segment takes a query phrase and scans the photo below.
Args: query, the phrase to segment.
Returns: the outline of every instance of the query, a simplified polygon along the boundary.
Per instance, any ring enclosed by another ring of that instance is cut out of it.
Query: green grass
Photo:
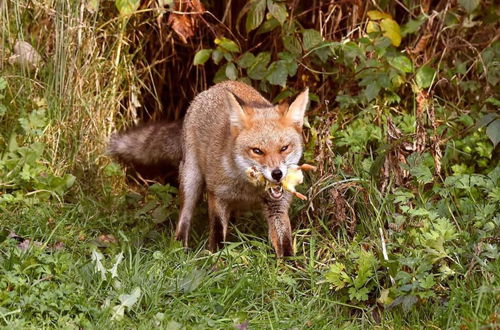
[[[334,246],[345,244],[330,240],[311,230],[305,229],[296,234],[296,249],[300,252],[292,260],[276,260],[266,239],[242,234],[233,227],[233,241],[218,253],[212,254],[204,250],[206,235],[187,254],[172,238],[172,225],[149,226],[146,219],[130,222],[133,212],[110,212],[110,207],[101,207],[91,200],[72,204],[33,208],[21,207],[3,214],[0,219],[4,227],[21,237],[17,239],[2,237],[0,262],[0,317],[4,327],[45,327],[90,326],[100,328],[148,328],[156,326],[180,326],[208,328],[229,328],[248,321],[250,328],[364,328],[378,326],[393,328],[435,327],[444,328],[465,326],[475,328],[494,323],[498,293],[498,285],[493,276],[499,272],[499,262],[490,263],[490,271],[474,271],[465,278],[458,277],[446,283],[446,296],[433,300],[423,301],[406,313],[400,307],[384,308],[376,303],[368,305],[345,300],[345,294],[336,293],[325,280],[328,263],[343,259]],[[129,294],[138,286],[142,294],[121,320],[112,320],[120,294]],[[92,260],[92,253],[98,245],[104,256],[103,263],[107,269],[112,268],[118,254],[123,252],[123,260],[118,266],[117,278],[107,273],[104,279]],[[105,246],[96,239],[100,233],[112,234],[118,241]],[[359,233],[358,238],[367,243],[377,245],[376,233]],[[331,261],[320,255],[325,245],[333,246],[329,253]],[[17,246],[26,238],[35,243],[25,250]],[[63,243],[61,249],[54,248],[59,241]]]

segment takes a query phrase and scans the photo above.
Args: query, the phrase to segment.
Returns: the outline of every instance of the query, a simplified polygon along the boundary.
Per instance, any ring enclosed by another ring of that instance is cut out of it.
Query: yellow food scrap
[[[299,198],[303,200],[307,200],[306,196],[296,191],[295,187],[303,182],[304,177],[302,171],[312,171],[316,170],[316,167],[308,164],[301,165],[294,165],[288,168],[287,174],[282,180],[279,184],[273,183],[266,180],[262,173],[257,170],[255,166],[253,166],[247,169],[246,172],[249,182],[257,186],[265,186],[265,189],[272,188],[276,187],[280,185],[286,190],[290,192]]]
[[[246,170],[246,172],[248,179],[249,182],[256,186],[260,186],[266,184],[266,181],[262,173],[259,171],[257,169],[254,165]]]

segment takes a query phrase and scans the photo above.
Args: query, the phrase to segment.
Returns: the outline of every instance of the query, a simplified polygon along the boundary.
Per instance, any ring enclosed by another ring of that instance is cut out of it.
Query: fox
[[[307,87],[289,104],[274,105],[252,87],[242,82],[228,81],[216,84],[195,96],[187,110],[183,121],[170,123],[150,123],[111,135],[107,153],[117,160],[133,165],[143,165],[166,164],[179,166],[180,213],[174,237],[187,248],[194,210],[203,193],[207,195],[209,228],[208,247],[213,253],[221,248],[226,240],[229,219],[241,209],[260,210],[267,222],[269,239],[278,258],[294,256],[290,218],[288,214],[293,195],[279,185],[289,169],[297,165],[303,155],[303,140],[302,133],[304,117],[309,101],[309,91]],[[256,169],[272,184],[269,188],[258,187],[250,182],[246,172],[250,168]]]

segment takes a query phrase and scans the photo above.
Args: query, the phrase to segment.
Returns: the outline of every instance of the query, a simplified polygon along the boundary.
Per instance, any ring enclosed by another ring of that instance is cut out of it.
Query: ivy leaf
[[[480,0],[458,0],[459,4],[465,9],[468,14],[470,14],[477,8],[480,3]]]
[[[256,0],[255,2],[249,11],[248,15],[247,13],[246,21],[245,25],[247,33],[248,33],[260,26],[264,18],[265,14],[266,4],[266,0]]]
[[[403,55],[399,55],[399,56],[388,58],[388,61],[390,65],[399,70],[406,73],[409,73],[413,71],[412,63],[410,59],[407,57]]]
[[[138,8],[140,4],[140,0],[115,0],[115,5],[119,12],[121,16],[125,16],[130,15],[135,12]]]
[[[381,20],[380,25],[381,28],[384,36],[390,39],[393,46],[398,47],[401,43],[401,38],[402,40],[401,34],[400,27],[398,23],[392,19],[388,18]]]
[[[496,119],[496,120],[492,122],[487,126],[486,133],[492,142],[495,148],[500,141],[500,119]]]
[[[246,52],[238,59],[237,63],[240,67],[245,69],[249,67],[255,62],[256,58],[251,52]]]
[[[217,38],[214,40],[215,44],[219,45],[222,48],[230,52],[240,52],[239,46],[233,41],[227,38],[223,37],[219,38]]]
[[[267,7],[271,15],[282,25],[283,25],[286,20],[287,14],[286,8],[285,8],[284,4],[278,3],[274,3],[273,0],[267,0]]]
[[[434,78],[435,73],[436,73],[435,69],[425,65],[418,69],[418,70],[416,74],[416,82],[418,86],[419,87],[423,89],[423,88],[427,88],[431,85]]]
[[[226,77],[230,79],[231,80],[236,80],[238,76],[238,72],[233,62],[229,62],[226,66],[225,73]]]
[[[300,42],[295,36],[291,35],[283,37],[283,44],[286,50],[293,54],[297,55],[301,53],[302,51],[302,47]]]
[[[285,87],[287,79],[288,74],[288,70],[286,64],[281,60],[279,61],[273,62],[270,66],[268,70],[268,74],[266,77],[267,81],[273,85],[279,85],[283,87]]]
[[[317,30],[313,29],[307,29],[303,31],[303,45],[305,50],[308,50],[316,46],[323,41],[323,39],[321,35]]]
[[[203,65],[209,59],[211,54],[212,54],[212,49],[202,49],[196,53],[193,61],[193,65]]]

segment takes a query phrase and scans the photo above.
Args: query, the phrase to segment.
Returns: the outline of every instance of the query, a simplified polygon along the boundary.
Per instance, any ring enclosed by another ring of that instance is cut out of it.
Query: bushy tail
[[[126,164],[139,167],[148,166],[178,166],[182,158],[182,121],[176,121],[174,122],[153,122],[137,126],[125,131],[116,133],[111,136],[108,146],[107,153],[114,158]]]

